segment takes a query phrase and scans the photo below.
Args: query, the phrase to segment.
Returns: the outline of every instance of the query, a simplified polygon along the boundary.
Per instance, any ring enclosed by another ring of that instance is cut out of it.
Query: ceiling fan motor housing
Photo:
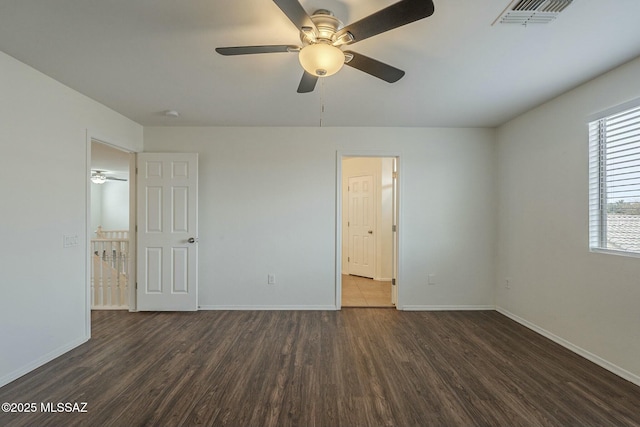
[[[332,44],[336,41],[335,36],[336,32],[343,27],[343,23],[329,11],[324,9],[321,9],[314,12],[312,16],[310,17],[318,30],[317,34],[313,34],[308,31],[301,31],[300,36],[302,42],[306,45],[321,42]]]

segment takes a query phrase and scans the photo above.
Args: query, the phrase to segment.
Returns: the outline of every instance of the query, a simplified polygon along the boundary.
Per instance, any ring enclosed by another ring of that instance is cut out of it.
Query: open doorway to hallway
[[[396,277],[397,231],[397,157],[342,157],[342,222],[341,307],[394,307],[397,301]]]
[[[133,263],[135,252],[132,244],[131,215],[131,171],[134,154],[113,147],[92,139],[91,143],[90,222],[91,231],[90,250],[90,276],[91,310],[104,309],[108,310],[121,309],[128,310],[132,305],[132,291],[135,286]]]

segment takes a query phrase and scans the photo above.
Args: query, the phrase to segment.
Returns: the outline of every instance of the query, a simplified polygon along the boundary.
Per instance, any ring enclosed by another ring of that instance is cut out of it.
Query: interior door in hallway
[[[348,182],[348,237],[349,253],[348,257],[349,274],[373,278],[375,273],[374,242],[375,219],[374,204],[374,178],[370,175],[349,177]]]
[[[198,230],[197,205],[198,183],[198,155],[194,153],[139,153],[138,158],[137,217],[138,240],[137,309],[143,311],[197,311],[197,238]]]

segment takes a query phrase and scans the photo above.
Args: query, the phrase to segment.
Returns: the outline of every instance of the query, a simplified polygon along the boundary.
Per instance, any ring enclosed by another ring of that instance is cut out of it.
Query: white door
[[[138,232],[137,309],[141,311],[197,311],[197,245],[197,233],[198,155],[194,153],[139,153],[138,157],[137,226]]]
[[[374,277],[375,270],[374,257],[374,229],[375,224],[374,209],[374,199],[373,176],[368,175],[348,178],[348,199],[349,203],[348,212],[348,241],[349,253],[348,258],[349,274],[372,278]]]

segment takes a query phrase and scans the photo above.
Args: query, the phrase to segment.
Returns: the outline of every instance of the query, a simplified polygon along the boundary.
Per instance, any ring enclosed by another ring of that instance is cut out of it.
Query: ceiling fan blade
[[[318,77],[305,71],[301,80],[297,90],[298,93],[306,93],[313,92],[317,82]]]
[[[106,180],[119,181],[126,181],[124,182],[128,181],[127,179],[112,177],[107,176],[106,179]]]
[[[434,12],[434,5],[432,0],[402,0],[394,4],[345,27],[336,34],[336,38],[339,39],[348,33],[354,38],[344,44],[352,44],[365,39],[390,30],[410,23],[431,16]]]
[[[345,54],[352,55],[352,59],[345,64],[388,82],[393,83],[402,78],[405,74],[405,72],[401,70],[389,65],[363,55],[350,51],[345,51]]]
[[[307,28],[317,34],[317,29],[310,17],[299,2],[296,0],[273,0],[276,4],[296,27],[301,31],[305,28]]]
[[[219,54],[227,56],[234,55],[259,54],[262,53],[272,53],[285,52],[298,51],[300,47],[289,45],[264,45],[262,46],[249,46],[227,47],[219,47],[215,49]]]

